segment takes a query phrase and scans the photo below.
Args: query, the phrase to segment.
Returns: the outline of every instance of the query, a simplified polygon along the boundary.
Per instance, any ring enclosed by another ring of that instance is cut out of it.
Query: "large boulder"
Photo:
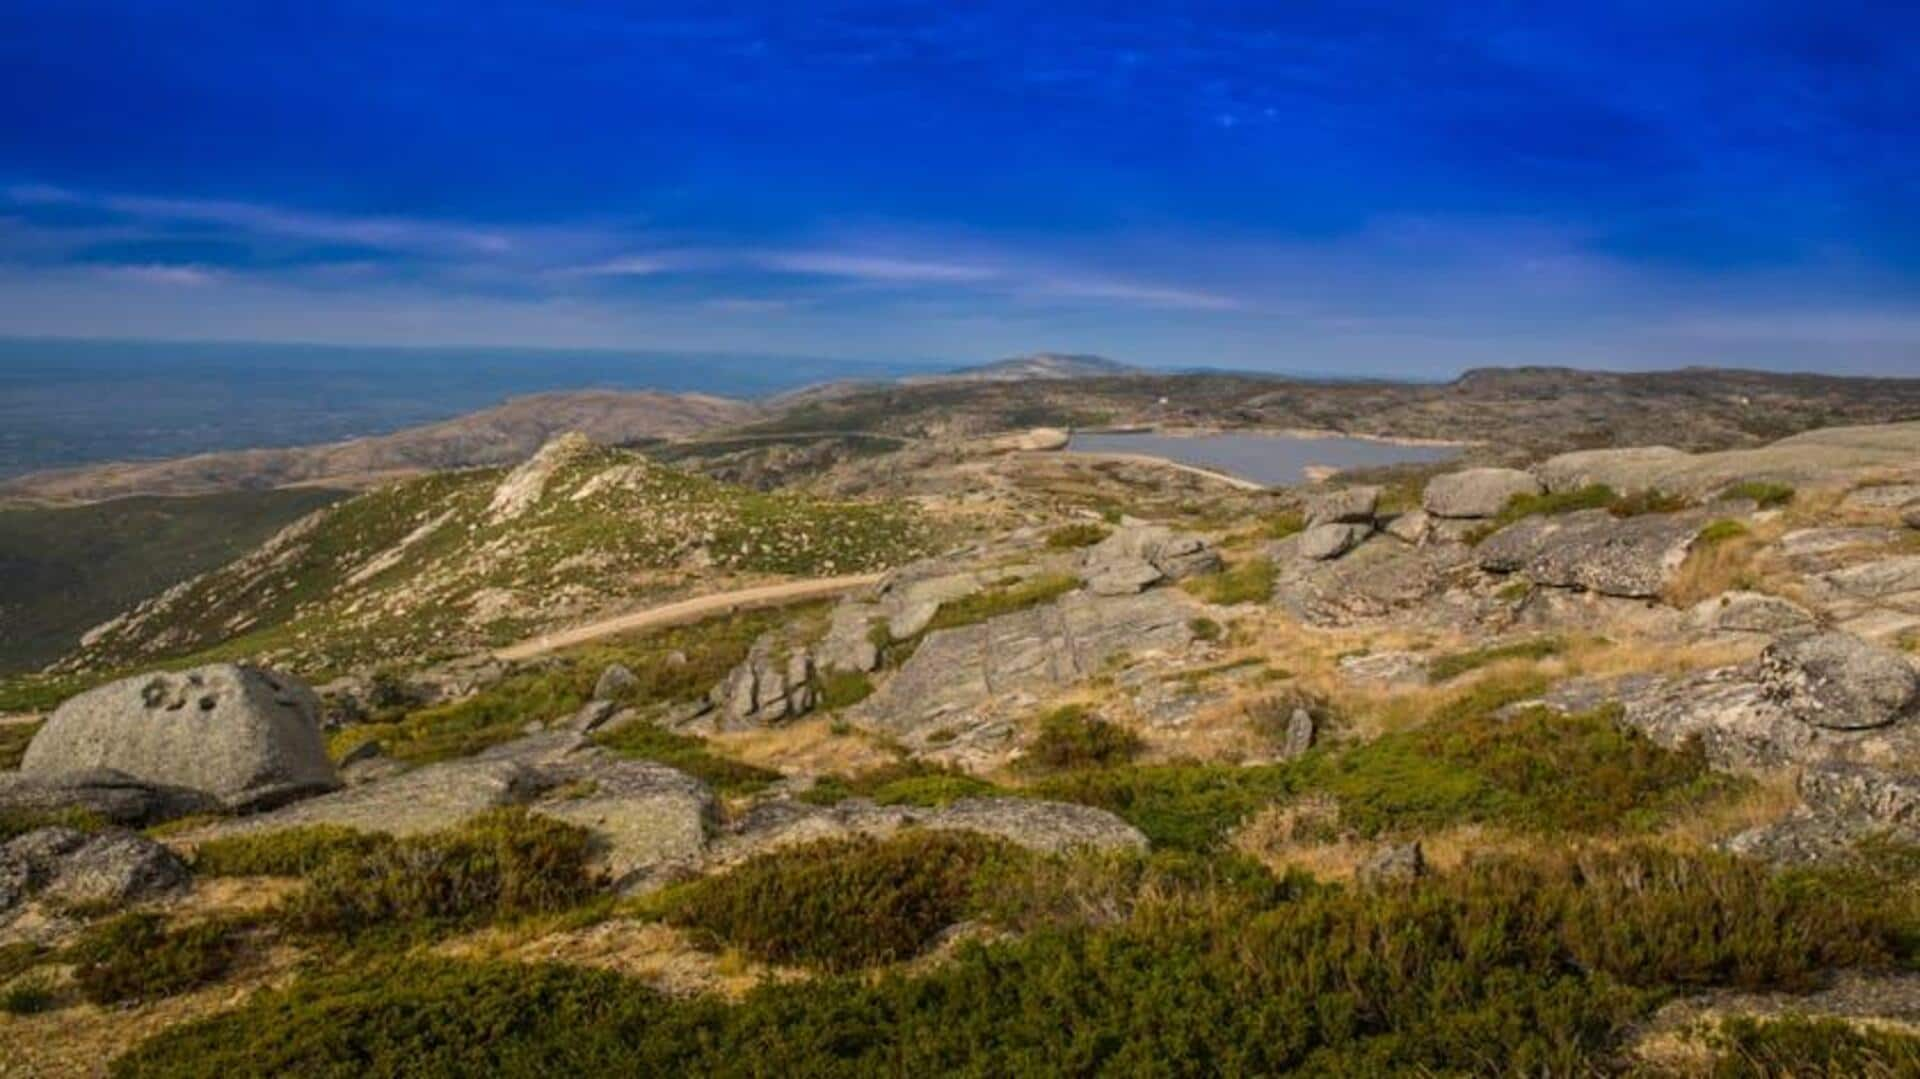
[[[144,675],[115,682],[72,698],[58,708],[29,746],[20,768],[25,775],[49,777],[107,767],[151,783],[206,792],[231,809],[252,809],[280,804],[340,786],[320,731],[319,702],[308,686],[288,676],[252,667],[218,663],[182,672]]]
[[[1357,546],[1372,534],[1372,524],[1327,523],[1309,527],[1298,535],[1295,551],[1304,559],[1322,561],[1338,558]]]
[[[1769,645],[1761,657],[1761,682],[1769,699],[1783,706],[1790,715],[1812,726],[1838,730],[1860,730],[1884,726],[1913,716],[1920,708],[1920,675],[1903,655],[1839,631],[1784,637]]]
[[[1712,518],[1705,510],[1618,518],[1605,510],[1586,510],[1572,514],[1528,517],[1488,537],[1475,549],[1480,568],[1493,573],[1521,573],[1536,584],[1577,589],[1626,598],[1657,598],[1684,561],[1694,540]]]
[[[1536,477],[1525,471],[1503,468],[1477,468],[1438,476],[1429,481],[1423,497],[1423,507],[1432,515],[1445,518],[1488,518],[1498,515],[1515,495],[1538,495],[1545,489]]]
[[[1305,520],[1309,527],[1328,524],[1368,524],[1374,520],[1381,491],[1378,486],[1354,486],[1316,494],[1308,499],[1305,508]]]
[[[1693,460],[1693,456],[1672,447],[1652,446],[1579,451],[1558,455],[1536,465],[1533,470],[1550,492],[1564,493],[1595,485],[1606,485],[1626,495],[1661,488],[1671,470]]]
[[[308,825],[328,824],[401,836],[444,830],[489,809],[527,802],[552,783],[534,767],[519,759],[460,759],[429,765],[394,776],[327,794],[270,812],[214,826],[211,835],[255,833]]]
[[[874,627],[880,611],[874,604],[849,601],[836,606],[831,617],[828,631],[815,650],[815,660],[820,669],[860,672],[871,672],[879,667],[880,657],[879,648],[874,639]]]

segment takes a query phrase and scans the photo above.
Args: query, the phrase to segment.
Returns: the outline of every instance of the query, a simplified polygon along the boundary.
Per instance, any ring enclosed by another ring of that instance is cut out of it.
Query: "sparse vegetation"
[[[994,784],[957,770],[939,767],[919,760],[908,758],[852,777],[824,776],[799,797],[812,804],[830,805],[852,797],[868,798],[881,805],[939,806],[963,798],[1001,793]]]
[[[1883,1029],[1837,1019],[1789,1015],[1777,1018],[1731,1017],[1719,1023],[1706,1040],[1716,1057],[1711,1074],[1717,1079],[1766,1079],[1778,1076],[1819,1076],[1881,1079],[1920,1074],[1920,1037],[1898,1030]]]
[[[227,836],[202,842],[192,851],[191,862],[195,874],[210,877],[249,876],[305,877],[336,858],[363,858],[392,841],[386,836],[333,825],[312,825]]]
[[[98,831],[107,827],[107,821],[91,811],[75,807],[46,810],[14,809],[0,810],[0,842],[45,827],[67,827],[82,831]]]
[[[673,892],[663,903],[668,920],[768,963],[842,971],[910,958],[922,952],[939,932],[961,919],[972,899],[975,873],[988,861],[1012,856],[1003,843],[963,833],[910,831],[885,840],[834,840],[774,851],[755,858],[720,876],[696,881]]]
[[[819,679],[819,707],[825,711],[836,711],[856,705],[872,694],[875,688],[867,674],[858,671],[830,670]]]
[[[712,753],[705,740],[696,736],[676,733],[642,722],[637,722],[595,737],[598,743],[624,756],[654,761],[678,769],[707,783],[720,793],[732,795],[749,794],[762,789],[780,778],[780,773]]]
[[[38,1014],[52,1010],[59,1002],[49,979],[43,975],[36,975],[16,980],[0,990],[0,1013],[19,1016]]]
[[[1434,657],[1427,662],[1428,677],[1436,683],[1449,681],[1470,672],[1498,662],[1517,660],[1537,661],[1562,654],[1567,649],[1567,641],[1558,637],[1542,637],[1522,641],[1496,645]]]
[[[0,770],[18,769],[28,746],[43,724],[42,722],[15,722],[0,724]]]
[[[1782,507],[1793,501],[1797,492],[1791,485],[1762,481],[1744,481],[1729,486],[1718,493],[1720,499],[1751,500],[1761,509],[1772,509]]]
[[[1272,540],[1281,540],[1303,531],[1306,525],[1306,519],[1303,511],[1296,508],[1279,511],[1271,514],[1262,520],[1262,533],[1265,538]]]
[[[1095,545],[1111,534],[1110,529],[1090,522],[1084,522],[1060,526],[1049,532],[1046,537],[1046,547],[1057,550],[1082,548]]]
[[[927,627],[926,632],[975,624],[992,618],[1045,604],[1079,587],[1079,579],[1071,574],[1044,574],[999,587],[986,589],[960,599],[942,604]]]

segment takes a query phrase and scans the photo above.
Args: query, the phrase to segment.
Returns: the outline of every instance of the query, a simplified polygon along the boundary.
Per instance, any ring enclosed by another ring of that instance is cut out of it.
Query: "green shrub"
[[[1220,572],[1188,579],[1181,586],[1191,594],[1208,603],[1219,605],[1266,602],[1271,596],[1277,573],[1273,560],[1265,557],[1257,557]]]
[[[870,679],[865,673],[857,671],[831,670],[821,677],[819,687],[819,707],[825,711],[836,711],[858,704],[873,693],[874,687]]]
[[[597,743],[623,756],[653,761],[681,770],[702,780],[723,794],[744,795],[759,791],[780,778],[780,773],[712,753],[704,740],[696,736],[676,733],[642,722],[637,722],[594,736]]]
[[[1004,843],[965,833],[911,831],[886,839],[829,840],[765,853],[726,873],[684,886],[666,901],[667,919],[771,964],[794,964],[841,971],[910,958],[922,952],[938,933],[962,919],[970,904],[975,873],[988,861],[1012,856]]]
[[[1445,682],[1475,670],[1497,662],[1520,659],[1539,660],[1562,654],[1567,646],[1563,639],[1556,637],[1543,637],[1435,657],[1427,662],[1428,677],[1435,682]]]
[[[277,913],[288,926],[303,932],[351,935],[395,927],[441,928],[562,910],[582,902],[598,889],[599,883],[591,869],[589,837],[585,829],[537,816],[517,807],[490,811],[452,830],[394,840],[319,861],[306,874],[307,886],[285,899]]]
[[[74,979],[84,999],[96,1004],[155,999],[178,994],[217,980],[229,967],[234,956],[236,924],[225,921],[207,921],[179,927],[170,926],[164,916],[149,911],[124,914],[91,928],[68,949],[66,958],[75,964]]]
[[[1886,931],[1847,899],[1784,887],[1761,866],[1731,858],[1634,847],[1608,853],[1489,858],[1404,888],[1375,892],[1274,881],[1214,859],[1190,859],[1185,867],[1121,859],[1058,864],[1031,896],[1008,897],[1009,918],[1034,930],[1015,941],[967,945],[928,970],[764,983],[733,1005],[710,996],[666,998],[634,979],[582,968],[408,957],[259,992],[232,1013],[171,1027],[114,1064],[118,1077],[223,1076],[764,1074],[769,1075],[1281,1074],[1354,1075],[1610,1074],[1621,1066],[1627,1041],[1662,1000],[1709,985],[1763,991],[1801,989],[1830,969],[1887,963]],[[965,906],[962,882],[926,852],[837,873],[838,858],[796,859],[777,885],[732,886],[727,922],[780,942],[784,899],[832,937],[855,937],[864,925],[861,885],[895,897],[904,880],[951,911]],[[891,950],[849,940],[840,957],[922,948],[935,918],[893,898],[882,904],[901,941]],[[1186,877],[1219,881],[1215,902],[1161,904],[1143,898]],[[972,874],[975,892],[1000,891],[1021,860],[989,855]],[[1826,1039],[1822,1057],[1800,1050],[1768,1059],[1873,1061]]]
[[[44,721],[0,723],[0,771],[18,769],[30,742],[43,725]]]
[[[1671,494],[1654,489],[1649,489],[1618,497],[1608,508],[1615,517],[1631,517],[1652,514],[1672,513],[1690,508],[1694,503],[1684,496]]]
[[[1224,630],[1220,623],[1211,618],[1197,617],[1190,620],[1188,624],[1190,630],[1196,639],[1205,642],[1217,642],[1224,636]]]
[[[56,995],[49,980],[44,977],[34,977],[17,981],[0,990],[0,1013],[19,1016],[38,1014],[52,1010],[58,1003]]]
[[[962,772],[913,758],[904,759],[851,777],[833,776],[823,777],[810,789],[799,796],[801,800],[817,805],[831,805],[852,797],[863,797],[884,805],[940,806],[964,798],[999,794],[999,789],[991,783]]]
[[[1671,751],[1619,726],[1615,708],[1568,716],[1537,708],[1503,720],[1487,714],[1443,719],[1340,752],[1318,755],[1303,764],[1302,785],[1329,793],[1339,801],[1341,824],[1364,835],[1427,830],[1481,822],[1548,834],[1642,829],[1740,785],[1711,772],[1698,745]]]
[[[1717,1079],[1769,1079],[1776,1076],[1887,1077],[1920,1075],[1920,1037],[1903,1031],[1870,1027],[1835,1019],[1791,1015],[1778,1018],[1727,1017],[1706,1040],[1716,1056],[1711,1074]]]
[[[1007,586],[987,589],[941,605],[927,627],[927,632],[970,625],[1049,602],[1079,587],[1079,579],[1072,574],[1041,574]]]
[[[1796,490],[1792,486],[1762,481],[1743,481],[1729,486],[1720,491],[1718,497],[1722,499],[1751,500],[1761,509],[1776,508],[1790,503],[1796,495]]]
[[[49,956],[49,951],[44,945],[32,940],[17,940],[0,945],[0,983],[9,980],[31,969]]]
[[[1101,718],[1088,715],[1082,706],[1070,705],[1053,711],[1042,719],[1039,732],[1021,759],[1021,767],[1029,772],[1048,773],[1080,768],[1106,767],[1130,762],[1143,750],[1143,743],[1133,732]]]
[[[1111,534],[1109,529],[1093,523],[1074,523],[1055,528],[1046,535],[1046,546],[1052,549],[1074,549],[1092,546],[1104,540]]]
[[[281,830],[230,836],[207,841],[194,848],[191,859],[195,874],[212,877],[261,876],[304,877],[334,858],[362,858],[394,841],[384,834],[362,832],[336,825],[312,825]]]
[[[1193,851],[1217,850],[1234,828],[1260,809],[1295,790],[1291,772],[1283,766],[1234,767],[1226,764],[1195,764],[1137,765],[1066,772],[1042,779],[1027,790],[1035,796],[1090,805],[1113,812],[1141,830],[1156,847]]]

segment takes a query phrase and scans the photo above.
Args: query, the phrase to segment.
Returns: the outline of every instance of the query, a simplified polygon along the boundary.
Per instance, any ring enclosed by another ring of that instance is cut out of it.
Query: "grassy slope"
[[[142,497],[76,507],[0,509],[0,661],[0,674],[42,666],[75,646],[81,634],[143,598],[232,560],[293,520],[342,497],[342,493],[318,488],[235,492],[183,498]]]

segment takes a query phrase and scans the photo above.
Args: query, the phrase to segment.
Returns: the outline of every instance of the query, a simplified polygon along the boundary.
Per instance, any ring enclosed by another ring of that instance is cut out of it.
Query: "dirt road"
[[[503,660],[523,660],[616,634],[691,623],[719,614],[782,605],[837,595],[878,582],[882,574],[868,574],[790,581],[695,597],[661,606],[633,612],[547,634],[496,650],[496,655]]]

